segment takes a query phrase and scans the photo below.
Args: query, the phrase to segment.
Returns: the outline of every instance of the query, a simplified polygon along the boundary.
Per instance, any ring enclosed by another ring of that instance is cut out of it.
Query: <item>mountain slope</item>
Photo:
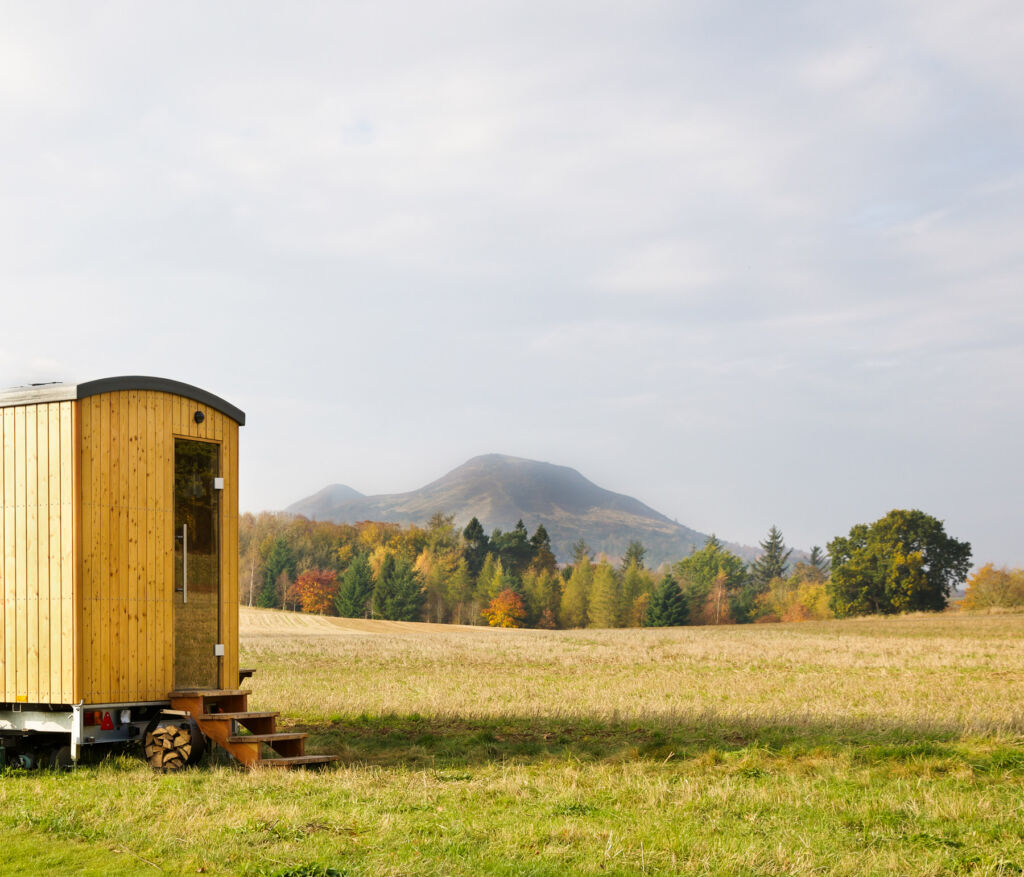
[[[350,501],[365,498],[364,494],[346,485],[338,484],[331,484],[316,493],[297,502],[288,507],[289,512],[311,518],[330,520],[329,515],[322,514],[322,510],[338,507]]]
[[[327,488],[288,507],[288,512],[345,524],[368,519],[423,524],[436,512],[455,515],[456,523],[462,527],[475,515],[489,533],[495,526],[507,531],[521,518],[531,533],[542,522],[548,531],[558,560],[569,560],[572,544],[582,537],[593,550],[618,558],[632,539],[640,540],[648,550],[648,565],[655,566],[663,560],[681,558],[704,543],[706,535],[680,525],[636,499],[600,488],[572,468],[491,453],[474,458],[419,490],[399,494],[346,497]]]

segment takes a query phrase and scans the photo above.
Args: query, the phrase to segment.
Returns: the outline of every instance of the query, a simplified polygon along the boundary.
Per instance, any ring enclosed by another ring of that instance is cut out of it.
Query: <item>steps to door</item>
[[[282,767],[307,766],[324,764],[338,760],[336,755],[305,755],[306,733],[278,732],[276,726],[277,712],[251,712],[247,710],[247,699],[250,692],[244,689],[220,690],[191,689],[170,692],[171,709],[188,712],[199,726],[205,736],[223,748],[248,768],[260,765]],[[268,749],[274,754],[268,757],[264,754]]]

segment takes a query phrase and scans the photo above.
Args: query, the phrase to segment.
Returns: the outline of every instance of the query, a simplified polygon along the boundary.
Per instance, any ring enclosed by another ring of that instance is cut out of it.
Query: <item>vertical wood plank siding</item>
[[[36,703],[70,703],[74,701],[75,665],[74,543],[75,537],[75,453],[74,402],[64,401],[0,409],[0,447],[2,451],[0,470],[0,663],[0,701]]]
[[[216,410],[186,398],[162,392],[130,390],[102,394],[81,400],[82,472],[82,636],[83,700],[94,703],[165,700],[174,683],[174,508],[174,437],[214,441],[220,445],[221,473],[226,483],[221,498],[221,588],[223,605],[221,639],[226,648],[220,684],[228,689],[238,686],[237,581],[238,508],[237,503],[237,423]],[[193,420],[197,409],[205,415],[201,425]]]
[[[238,423],[218,411],[181,396],[156,391],[134,390],[98,394],[79,400],[0,407],[0,702],[65,703],[165,701],[174,682],[174,506],[174,437],[218,442],[225,487],[220,499],[222,621],[219,640],[226,645],[219,685],[233,689],[238,683]],[[193,420],[197,409],[205,414],[201,425]]]

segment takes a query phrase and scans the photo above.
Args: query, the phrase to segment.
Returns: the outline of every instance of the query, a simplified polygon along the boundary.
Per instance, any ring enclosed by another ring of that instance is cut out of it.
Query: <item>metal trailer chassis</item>
[[[44,762],[57,767],[77,763],[85,747],[107,744],[123,744],[141,740],[148,724],[170,706],[169,701],[62,705],[39,704],[0,703],[0,767],[5,765],[32,767]]]

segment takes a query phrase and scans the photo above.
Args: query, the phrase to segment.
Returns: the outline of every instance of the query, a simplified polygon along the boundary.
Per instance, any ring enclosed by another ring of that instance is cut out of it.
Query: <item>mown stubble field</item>
[[[79,769],[71,775],[8,773],[0,781],[0,825],[6,838],[3,868],[97,873],[398,874],[1023,874],[1024,859],[1024,615],[941,615],[788,625],[579,632],[512,631],[314,618],[264,610],[243,610],[243,664],[256,667],[251,708],[282,710],[282,724],[311,732],[310,750],[340,753],[341,765],[319,773],[242,772],[216,764],[165,777],[126,757]]]

